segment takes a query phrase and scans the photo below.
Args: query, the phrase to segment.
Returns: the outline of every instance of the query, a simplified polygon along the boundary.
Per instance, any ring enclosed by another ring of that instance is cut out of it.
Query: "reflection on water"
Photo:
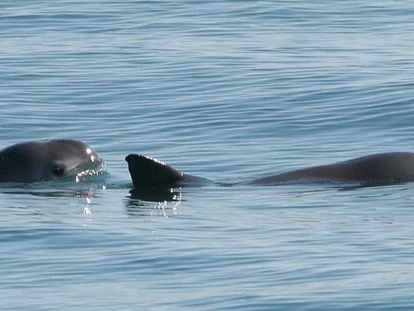
[[[27,194],[35,196],[46,197],[68,197],[87,198],[91,198],[95,196],[94,189],[58,189],[56,190],[46,189],[33,190],[15,189],[12,190],[7,190],[1,191],[2,193],[13,194],[23,194],[21,195]]]
[[[160,202],[169,201],[181,201],[182,198],[181,189],[177,190],[173,188],[168,187],[166,188],[150,188],[134,189],[130,190],[131,198],[146,201]]]
[[[39,182],[40,183],[22,184],[2,184],[0,190],[1,193],[12,194],[26,195],[30,195],[42,197],[69,197],[84,198],[88,200],[96,196],[97,189],[98,190],[106,189],[104,185],[96,184],[80,184],[67,183]]]
[[[176,201],[170,202],[166,201],[162,202],[154,202],[142,201],[138,199],[129,198],[126,202],[125,206],[127,214],[131,216],[155,216],[170,217],[178,215],[178,208],[180,204],[180,201]]]
[[[130,192],[131,196],[126,200],[125,207],[128,214],[132,216],[158,216],[169,217],[178,215],[178,207],[181,203],[182,199],[182,193],[172,188],[158,189],[152,188],[138,190],[133,188]]]

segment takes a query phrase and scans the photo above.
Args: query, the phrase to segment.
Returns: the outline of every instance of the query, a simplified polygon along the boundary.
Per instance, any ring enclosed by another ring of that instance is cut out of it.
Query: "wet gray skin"
[[[392,152],[371,155],[331,164],[311,167],[291,171],[286,173],[276,174],[246,182],[229,184],[220,184],[227,186],[238,184],[259,185],[277,185],[289,183],[357,183],[362,186],[369,186],[393,184],[414,181],[414,153],[406,152]],[[201,186],[212,182],[206,179],[185,174],[160,161],[146,156],[135,154],[130,154],[126,158],[131,176],[135,189],[154,187],[152,188],[175,186],[183,187],[188,186]]]
[[[82,142],[74,140],[53,140],[46,142],[28,142],[14,145],[0,151],[0,182],[10,182],[29,183],[74,178],[77,182],[85,176],[102,174],[105,170],[105,163],[89,146]],[[414,181],[414,154],[407,152],[392,152],[371,155],[331,164],[311,167],[273,175],[243,183],[217,184],[228,186],[239,184],[264,185],[276,185],[286,183],[311,182],[357,182],[363,185],[374,185],[391,184]],[[195,186],[202,186],[213,182],[206,179],[185,174],[158,160],[146,156],[131,154],[126,157],[133,185],[135,190],[145,188],[161,188]]]
[[[83,176],[98,174],[104,171],[105,165],[103,160],[87,145],[79,141],[73,140],[51,140],[47,142],[29,142],[13,145],[0,151],[0,182],[19,183],[26,183],[64,179],[73,177],[76,181]]]

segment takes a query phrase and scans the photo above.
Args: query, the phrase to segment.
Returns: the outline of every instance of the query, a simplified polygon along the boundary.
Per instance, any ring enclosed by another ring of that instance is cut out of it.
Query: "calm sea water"
[[[408,1],[206,1],[6,1],[0,2],[0,120],[1,148],[21,141],[71,137],[91,144],[106,161],[113,185],[52,185],[0,190],[0,310],[273,310],[325,310],[414,309],[414,184],[343,191],[334,186],[312,185],[211,187],[182,189],[180,202],[151,202],[131,198],[127,188],[115,186],[130,181],[124,157],[131,152],[152,155],[188,173],[223,182],[245,180],[294,169],[383,151],[413,151],[414,79],[414,4]]]

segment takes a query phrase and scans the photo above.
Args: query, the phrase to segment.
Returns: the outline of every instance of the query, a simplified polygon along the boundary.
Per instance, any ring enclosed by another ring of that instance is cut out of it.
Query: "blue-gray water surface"
[[[130,182],[124,157],[130,152],[151,155],[186,172],[221,182],[244,181],[278,172],[384,151],[414,151],[412,143],[414,106],[414,3],[407,1],[304,1],[96,1],[3,0],[0,4],[0,120],[1,147],[28,140],[71,138],[87,142],[105,159],[111,176],[107,186],[96,184],[52,184],[0,188],[0,309],[5,310],[306,310],[409,310],[414,308],[414,183],[346,190],[336,185],[287,185],[275,187],[242,186],[226,187],[214,186],[181,189],[178,202],[153,202],[131,197],[127,187],[115,186]]]

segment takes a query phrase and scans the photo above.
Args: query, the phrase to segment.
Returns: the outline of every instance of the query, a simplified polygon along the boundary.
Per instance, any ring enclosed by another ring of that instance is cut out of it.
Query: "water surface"
[[[413,4],[388,0],[373,4],[366,1],[206,1],[69,1],[53,2],[45,1],[3,1],[0,5],[0,130],[3,147],[22,141],[70,138],[87,142],[105,159],[114,184],[129,182],[125,156],[132,152],[155,156],[186,172],[221,182],[243,181],[296,168],[342,160],[377,152],[412,150],[414,81]],[[343,191],[334,185],[289,185],[277,187],[212,187],[181,189],[181,202],[151,202],[131,198],[127,188],[86,185],[67,187],[4,189],[0,190],[0,274],[1,310],[95,310],[130,309],[153,310],[254,310],[413,309],[414,271],[413,184]]]

